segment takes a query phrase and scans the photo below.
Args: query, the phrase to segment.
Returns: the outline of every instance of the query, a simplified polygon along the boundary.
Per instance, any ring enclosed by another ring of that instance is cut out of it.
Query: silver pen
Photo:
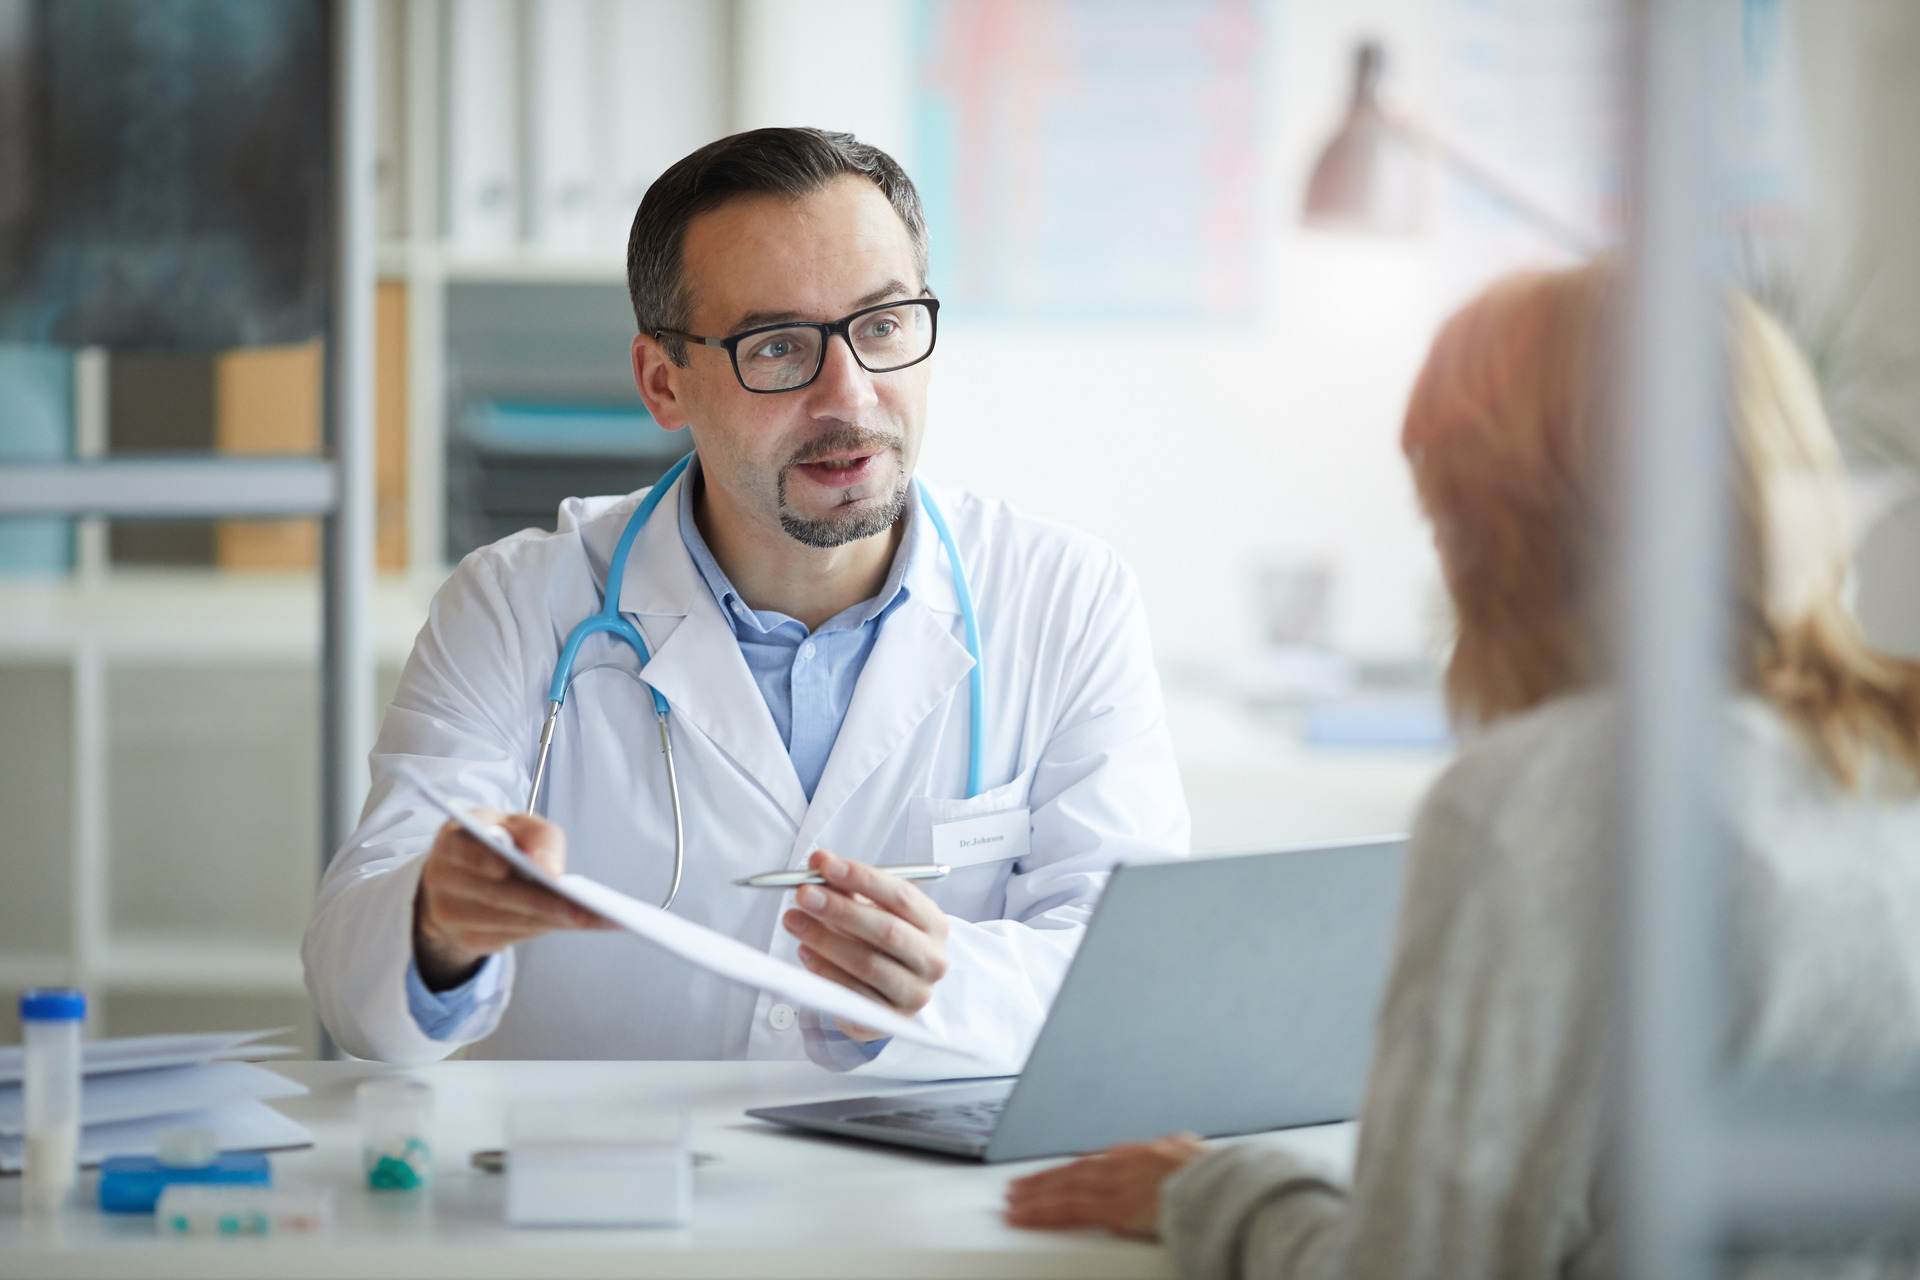
[[[732,881],[741,887],[782,889],[811,884],[819,885],[828,883],[818,872],[810,869],[765,872]],[[939,879],[948,875],[951,867],[939,864],[912,864],[908,865],[879,865],[877,869],[910,881]]]

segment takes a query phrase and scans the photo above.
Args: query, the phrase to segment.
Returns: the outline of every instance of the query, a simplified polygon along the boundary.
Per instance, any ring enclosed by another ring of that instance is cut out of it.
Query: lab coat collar
[[[808,808],[807,799],[770,711],[740,653],[735,635],[686,549],[674,515],[678,494],[670,491],[636,537],[622,578],[621,612],[633,620],[647,639],[653,658],[643,669],[643,679],[670,701],[673,717],[699,729],[749,775],[798,827]],[[596,569],[602,576],[613,545],[638,502],[638,496],[615,506],[595,548]]]
[[[955,638],[949,619],[929,606],[917,586],[902,604],[881,626],[791,852],[790,865],[798,866],[813,849],[820,833],[882,762],[900,750],[927,717],[937,711],[974,666],[964,644]],[[850,849],[837,851],[866,861],[875,851]],[[950,713],[966,719],[964,703],[956,699]]]
[[[685,472],[663,498],[636,537],[622,576],[620,608],[623,614],[662,618],[691,616],[703,595],[711,606],[712,596],[681,539],[676,515],[681,490],[689,483]],[[614,545],[636,507],[649,491],[642,490],[621,501],[610,513],[596,547],[596,572],[603,576]]]
[[[702,594],[712,603],[712,593],[684,545],[678,529],[677,513],[683,490],[689,483],[691,468],[678,479],[637,538],[623,577],[621,604],[622,613],[684,617],[693,612]],[[958,616],[960,611],[945,550],[920,498],[919,485],[910,487],[906,516],[914,523],[902,546],[908,555],[903,583],[911,596],[937,612]],[[598,513],[608,518],[602,546],[593,547],[596,575],[604,579],[607,561],[626,519],[644,495],[643,490]],[[938,489],[928,486],[952,525],[954,513]]]
[[[815,837],[881,762],[900,747],[970,671],[973,660],[952,630],[960,613],[946,553],[916,491],[910,491],[908,514],[916,522],[906,571],[907,599],[884,620],[810,806],[773,718],[739,650],[736,636],[685,546],[675,516],[684,474],[636,538],[622,581],[621,610],[639,625],[654,654],[643,677],[669,700],[674,712],[704,732],[765,790],[799,828],[793,860],[803,860]],[[639,500],[639,494],[612,507],[593,553],[598,576],[604,576],[613,544]],[[952,522],[951,503],[941,505]]]
[[[924,484],[952,525],[952,506],[936,488],[923,479],[910,489],[908,514],[914,523],[912,534],[912,555],[906,567],[904,583],[911,597],[934,611],[959,617],[960,609],[945,549],[922,501],[920,489]]]
[[[904,578],[906,598],[884,619],[793,847],[789,865],[801,865],[826,827],[879,765],[901,748],[926,719],[944,704],[959,708],[949,713],[967,717],[963,702],[948,703],[950,693],[966,678],[974,663],[957,633],[960,611],[946,552],[921,500],[920,485],[910,487],[907,516],[914,522],[902,550],[909,552]],[[935,490],[932,495],[951,524],[955,506]],[[862,860],[873,855],[873,850],[839,850]]]
[[[684,482],[677,486],[676,502],[680,532],[698,571],[726,616],[730,608],[744,608],[744,602],[708,548],[694,516],[694,496],[702,464],[696,456],[685,472]],[[865,602],[853,625],[860,626],[889,611],[895,600],[911,589],[907,584],[907,571],[917,556],[926,554],[920,546],[925,539],[936,536],[930,525],[918,519],[919,504],[917,488],[909,487],[905,531],[879,592]],[[738,635],[743,625],[764,633],[766,629],[756,612],[732,621]]]

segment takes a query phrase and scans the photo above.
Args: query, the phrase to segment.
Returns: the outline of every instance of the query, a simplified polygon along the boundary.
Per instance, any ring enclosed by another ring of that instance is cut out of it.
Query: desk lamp
[[[1379,43],[1365,40],[1356,48],[1352,94],[1346,118],[1322,151],[1309,180],[1303,212],[1306,226],[1401,235],[1417,232],[1421,221],[1420,166],[1425,153],[1435,156],[1465,179],[1502,202],[1522,219],[1574,254],[1590,257],[1599,247],[1594,240],[1505,182],[1418,123],[1389,112],[1380,103],[1377,90],[1385,58]]]

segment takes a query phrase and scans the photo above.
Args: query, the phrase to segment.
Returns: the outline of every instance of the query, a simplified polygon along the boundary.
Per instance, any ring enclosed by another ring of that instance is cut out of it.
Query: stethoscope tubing
[[[525,812],[535,813],[547,771],[557,720],[566,698],[578,653],[588,637],[605,632],[631,646],[644,669],[652,660],[643,635],[620,612],[621,589],[626,563],[633,543],[669,489],[681,478],[695,456],[692,452],[678,461],[655,483],[627,521],[610,560],[601,610],[575,626],[563,644],[548,691],[548,710],[541,728],[536,762]],[[974,604],[956,543],[942,512],[916,476],[913,483],[947,556],[963,621],[966,645],[973,662],[970,674],[970,730],[968,776],[968,798],[980,795],[984,771],[984,683],[979,630]],[[664,695],[648,683],[657,719],[668,781],[674,830],[674,866],[671,884],[661,909],[670,908],[682,883],[685,859],[684,821],[668,723],[670,704]]]
[[[981,792],[984,769],[984,683],[979,632],[974,604],[956,543],[942,513],[916,477],[914,481],[925,509],[947,554],[963,622],[966,646],[974,662],[969,674],[970,694],[970,729],[968,783],[968,798],[975,798]]]

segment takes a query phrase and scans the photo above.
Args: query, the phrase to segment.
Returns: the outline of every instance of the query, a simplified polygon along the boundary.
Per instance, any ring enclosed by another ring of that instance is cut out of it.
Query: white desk
[[[232,1277],[380,1277],[398,1280],[491,1280],[515,1277],[803,1277],[827,1280],[1005,1277],[1169,1278],[1173,1269],[1161,1248],[1090,1233],[1047,1233],[1010,1229],[999,1215],[1008,1180],[1048,1162],[990,1166],[796,1133],[744,1117],[745,1107],[920,1088],[851,1080],[799,1063],[551,1063],[451,1062],[406,1072],[365,1063],[274,1063],[274,1067],[312,1087],[311,1095],[276,1104],[314,1131],[315,1148],[273,1156],[276,1182],[335,1186],[338,1228],[330,1238],[158,1239],[151,1219],[75,1209],[50,1222],[22,1221],[19,1178],[0,1180],[0,1277],[175,1277],[192,1280]],[[660,1230],[508,1229],[501,1220],[505,1178],[469,1169],[470,1151],[503,1146],[504,1111],[511,1100],[615,1098],[691,1108],[694,1149],[719,1157],[696,1170],[693,1226]],[[435,1185],[430,1197],[362,1192],[353,1097],[355,1081],[379,1073],[410,1074],[435,1087]],[[1263,1137],[1348,1166],[1354,1125],[1339,1125]],[[88,1175],[81,1190],[91,1205],[95,1179]]]

